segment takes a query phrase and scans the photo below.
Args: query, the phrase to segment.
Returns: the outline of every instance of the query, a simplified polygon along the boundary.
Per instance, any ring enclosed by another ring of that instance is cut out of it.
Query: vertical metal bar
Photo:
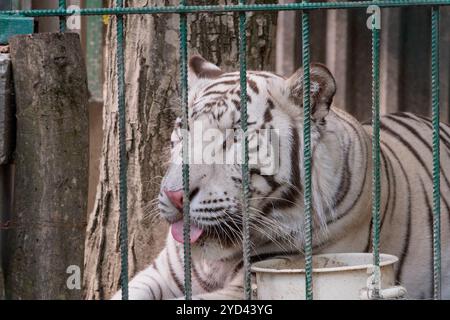
[[[119,120],[118,124],[119,130],[119,196],[120,218],[120,240],[121,262],[121,275],[122,297],[123,301],[128,299],[128,240],[127,205],[127,166],[126,143],[126,112],[125,97],[124,52],[124,28],[123,15],[117,15],[116,26],[117,38],[116,57],[118,84],[117,82],[118,98],[118,112]],[[123,0],[116,0],[116,7],[123,7]]]
[[[440,190],[440,94],[439,87],[440,83],[439,78],[439,21],[440,7],[432,7],[431,28],[431,51],[432,105],[432,120],[433,132],[432,139],[433,161],[433,291],[433,295],[436,300],[441,299],[441,244],[440,197],[441,199]]]
[[[183,130],[183,142],[182,149],[183,163],[182,167],[183,189],[184,194],[183,201],[183,208],[184,228],[183,232],[184,250],[184,278],[185,300],[192,300],[191,267],[191,257],[190,234],[190,205],[189,196],[190,192],[189,183],[189,138],[188,129],[189,125],[188,94],[187,58],[187,18],[186,14],[180,14],[180,60],[181,68],[180,72],[181,82],[181,98],[183,118],[182,126]],[[187,0],[181,0],[179,5],[183,6],[187,5]]]
[[[313,232],[312,227],[311,192],[311,163],[310,124],[311,118],[310,95],[310,41],[309,18],[309,12],[303,10],[302,15],[302,47],[303,69],[303,107],[304,111],[303,130],[303,147],[304,169],[304,204],[305,226],[305,295],[307,300],[313,300],[312,265],[312,242]],[[302,2],[307,2],[306,0]]]
[[[65,16],[61,16],[60,18],[59,16],[59,24],[60,32],[65,32],[66,30],[66,18]],[[59,0],[59,9],[66,9],[67,7],[66,0]]]
[[[380,279],[380,266],[379,245],[380,241],[379,237],[380,229],[380,194],[381,189],[380,182],[380,100],[380,83],[379,66],[380,60],[379,56],[380,46],[380,31],[376,25],[376,17],[372,21],[372,158],[373,162],[372,177],[372,239],[373,259],[374,271],[372,283],[373,290],[372,295],[375,299],[379,297]]]
[[[247,98],[247,77],[246,48],[247,43],[246,28],[246,12],[239,12],[239,52],[240,74],[240,84],[241,128],[243,135],[243,145],[242,184],[243,191],[242,206],[243,247],[244,277],[244,284],[245,300],[251,300],[251,272],[250,249],[249,213],[249,170],[248,163],[249,159],[248,150],[248,135],[247,137],[248,127]],[[239,0],[239,4],[245,4],[245,0]]]

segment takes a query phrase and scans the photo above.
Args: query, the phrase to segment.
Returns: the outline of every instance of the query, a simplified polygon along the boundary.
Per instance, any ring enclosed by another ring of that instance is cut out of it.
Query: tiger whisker
[[[269,218],[261,215],[250,215],[250,219],[251,223],[259,223],[267,227],[267,229],[272,230],[277,230],[275,231],[277,235],[282,237],[283,240],[289,242],[287,243],[291,245],[294,247],[298,247],[298,243],[297,245],[298,240],[289,233],[285,232],[283,225],[274,219]],[[250,209],[254,212],[262,213],[260,210],[256,209],[257,208],[250,207]],[[267,235],[267,232],[265,232],[265,235]]]
[[[253,198],[249,198],[249,200],[263,200],[267,199],[278,200],[284,201],[292,204],[300,208],[302,207],[297,203],[293,201],[287,199],[276,197],[251,197]]]

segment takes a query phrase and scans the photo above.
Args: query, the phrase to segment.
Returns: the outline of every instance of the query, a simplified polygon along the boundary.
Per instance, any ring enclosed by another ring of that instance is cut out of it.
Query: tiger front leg
[[[229,286],[223,289],[218,290],[213,292],[195,295],[192,298],[192,300],[243,300],[244,298],[244,290],[242,286],[242,285],[238,286]]]
[[[242,281],[242,277],[236,276],[228,285],[223,288],[209,292],[205,292],[200,294],[195,294],[192,296],[192,300],[244,300],[244,290]],[[183,300],[185,297],[181,297],[176,300]]]
[[[170,262],[168,250],[166,246],[163,250],[151,265],[136,275],[128,284],[128,296],[129,300],[157,300],[174,299],[182,297],[183,293],[173,274],[174,272]],[[120,300],[122,295],[122,290],[119,290],[112,298],[112,300]]]

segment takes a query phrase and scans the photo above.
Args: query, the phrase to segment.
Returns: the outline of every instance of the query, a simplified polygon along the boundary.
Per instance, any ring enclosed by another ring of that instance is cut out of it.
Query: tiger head
[[[189,117],[188,130],[183,131],[181,118],[177,119],[171,139],[171,158],[169,167],[162,182],[159,203],[160,214],[171,224],[171,235],[179,242],[183,242],[183,202],[189,199],[191,226],[190,240],[194,247],[217,246],[224,248],[240,248],[242,237],[242,197],[244,193],[242,176],[244,135],[241,130],[241,93],[239,72],[226,73],[216,66],[199,56],[193,56],[189,62],[189,94],[188,101]],[[251,71],[247,72],[248,147],[249,179],[248,199],[249,225],[252,243],[257,244],[263,241],[292,241],[302,232],[303,216],[302,142],[303,122],[303,102],[302,84],[303,70],[300,69],[287,79],[271,73]],[[311,136],[313,148],[329,110],[336,88],[334,78],[325,66],[313,63],[310,68],[311,90],[311,109],[312,121]],[[188,151],[190,195],[184,197],[183,191],[182,148],[184,142]]]

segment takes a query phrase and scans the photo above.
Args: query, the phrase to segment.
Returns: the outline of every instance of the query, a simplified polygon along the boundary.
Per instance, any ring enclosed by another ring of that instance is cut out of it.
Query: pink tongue
[[[179,220],[181,221],[176,222],[171,225],[171,232],[173,237],[177,242],[182,243],[183,243],[183,220]],[[190,241],[191,243],[195,243],[203,233],[203,230],[191,224],[190,229]]]

